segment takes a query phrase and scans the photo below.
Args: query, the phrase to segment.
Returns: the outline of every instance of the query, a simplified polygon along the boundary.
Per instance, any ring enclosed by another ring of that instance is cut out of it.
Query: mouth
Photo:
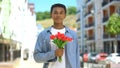
[[[56,20],[61,20],[61,18],[56,18]]]

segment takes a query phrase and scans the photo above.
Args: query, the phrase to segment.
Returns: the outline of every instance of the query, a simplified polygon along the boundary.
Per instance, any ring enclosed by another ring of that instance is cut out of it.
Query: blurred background
[[[38,68],[42,68],[43,63],[36,63],[33,59],[33,52],[37,36],[43,30],[47,28],[53,24],[53,22],[50,16],[50,8],[52,4],[57,3],[61,3],[66,5],[67,9],[67,16],[65,20],[64,19],[64,24],[70,28],[71,29],[77,32],[78,36],[78,43],[80,47],[80,55],[81,67],[84,68],[96,68],[94,67],[101,68],[105,68],[111,63],[116,65],[112,65],[114,66],[118,66],[118,68],[120,67],[119,63],[120,63],[120,12],[120,0],[54,0],[50,1],[46,0],[0,0],[0,68],[27,68],[25,67],[34,68],[32,67]]]

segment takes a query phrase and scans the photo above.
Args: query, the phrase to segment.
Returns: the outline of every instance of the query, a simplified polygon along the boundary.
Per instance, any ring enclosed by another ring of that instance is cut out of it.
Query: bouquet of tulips
[[[55,35],[51,35],[50,38],[54,44],[56,44],[57,47],[63,49],[67,43],[68,42],[72,41],[72,38],[71,38],[67,36],[64,36],[66,35],[59,32]],[[58,56],[58,61],[61,62],[62,60],[61,55],[59,58]]]

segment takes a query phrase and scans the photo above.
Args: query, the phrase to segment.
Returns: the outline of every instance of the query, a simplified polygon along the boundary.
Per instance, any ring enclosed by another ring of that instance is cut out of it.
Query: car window
[[[119,52],[117,56],[120,56],[120,54]]]
[[[96,56],[96,54],[92,54],[92,56]]]
[[[119,54],[116,56],[120,56]]]
[[[109,57],[112,57],[112,55],[109,55]]]

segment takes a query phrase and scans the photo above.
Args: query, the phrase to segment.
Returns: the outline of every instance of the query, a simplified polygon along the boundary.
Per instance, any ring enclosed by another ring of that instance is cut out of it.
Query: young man
[[[66,7],[62,4],[59,3],[57,4],[52,5],[51,10],[51,16],[53,20],[54,24],[49,28],[41,32],[38,37],[34,51],[34,55],[33,53],[35,61],[38,62],[44,63],[44,64],[43,68],[80,68],[79,52],[78,39],[76,32],[75,32],[71,30],[67,27],[63,25],[63,20],[65,19],[66,15]],[[67,36],[72,38],[73,40],[70,42],[69,42],[66,44],[64,49],[60,49],[51,44],[50,35],[53,34],[55,35],[57,32],[63,33]],[[62,56],[62,62],[59,62],[57,59],[57,57],[60,57],[58,56]]]

